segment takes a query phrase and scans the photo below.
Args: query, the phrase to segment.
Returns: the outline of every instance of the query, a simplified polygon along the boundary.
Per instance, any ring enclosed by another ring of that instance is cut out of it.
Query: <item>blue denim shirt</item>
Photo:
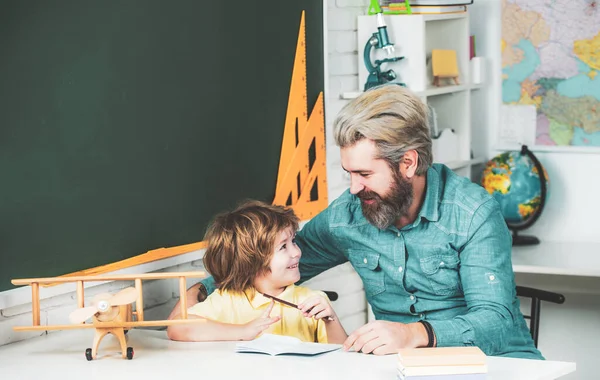
[[[478,346],[488,355],[543,359],[542,355],[535,347],[519,307],[511,259],[511,237],[496,201],[480,186],[456,174],[445,166],[436,164],[428,170],[426,196],[419,214],[415,221],[399,230],[394,226],[382,231],[369,223],[363,216],[359,199],[347,191],[323,211],[307,223],[297,235],[297,241],[302,251],[300,263],[301,283],[330,268],[349,261],[362,279],[367,298],[377,319],[409,323],[423,319],[429,321],[434,330],[438,346]],[[210,278],[202,281],[210,294],[214,289],[214,282]]]
[[[423,319],[429,321],[434,330],[438,346],[478,346],[488,355],[543,359],[542,355],[535,347],[519,307],[511,259],[512,240],[498,204],[482,187],[456,174],[445,166],[436,164],[428,170],[426,196],[419,214],[415,221],[399,230],[394,226],[382,231],[369,223],[363,215],[359,198],[347,191],[322,212],[306,224],[296,237],[302,252],[300,271],[304,281],[334,266],[350,261],[362,279],[367,298],[377,319],[409,323]]]

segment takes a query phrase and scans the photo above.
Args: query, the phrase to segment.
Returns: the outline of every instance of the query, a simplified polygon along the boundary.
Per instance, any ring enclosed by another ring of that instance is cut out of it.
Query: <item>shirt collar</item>
[[[253,308],[256,309],[262,306],[271,302],[270,298],[266,297],[261,293],[257,291],[249,291],[251,290],[245,292],[247,298],[250,302]],[[285,290],[280,294],[276,296],[277,298],[294,303],[294,299],[293,298],[295,285],[291,285],[287,286]],[[254,296],[252,295],[254,292]]]
[[[433,167],[429,167],[427,172],[426,187],[426,195],[423,204],[419,213],[419,218],[422,217],[430,221],[439,221],[439,208],[441,192],[440,186],[441,186],[440,176],[437,170]]]

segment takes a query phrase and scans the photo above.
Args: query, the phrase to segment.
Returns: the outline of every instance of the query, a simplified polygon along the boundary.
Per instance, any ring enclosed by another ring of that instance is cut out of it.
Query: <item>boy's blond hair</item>
[[[276,240],[282,231],[290,228],[294,234],[298,229],[298,218],[291,209],[275,205],[270,205],[260,201],[247,201],[234,210],[217,215],[209,227],[205,236],[207,247],[203,260],[205,268],[213,277],[216,285],[219,289],[236,292],[242,292],[253,287],[253,282],[256,276],[269,271],[269,265],[275,249]]]

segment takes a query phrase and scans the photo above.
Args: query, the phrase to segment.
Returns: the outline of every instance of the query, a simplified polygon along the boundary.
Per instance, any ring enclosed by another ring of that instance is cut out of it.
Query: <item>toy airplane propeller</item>
[[[164,326],[179,324],[202,322],[202,319],[187,319],[187,308],[186,293],[187,289],[186,278],[205,278],[205,272],[192,272],[168,273],[162,272],[133,275],[87,276],[21,279],[12,280],[13,285],[30,285],[32,290],[32,326],[17,326],[12,328],[16,331],[39,331],[90,328],[95,329],[93,347],[85,349],[85,356],[88,361],[96,358],[99,345],[103,337],[110,333],[114,335],[120,343],[122,358],[132,359],[134,354],[132,347],[127,347],[125,334],[129,329],[137,327]],[[161,279],[179,279],[179,284],[181,319],[173,320],[158,320],[148,321],[144,320],[142,280],[159,280]],[[77,283],[77,308],[68,315],[72,325],[40,325],[40,285],[54,285],[61,283]],[[94,296],[89,306],[85,307],[84,302],[84,282],[105,282],[107,281],[134,281],[136,287],[128,287],[114,294],[104,293]],[[135,303],[135,313],[131,306]],[[83,323],[91,318],[91,323]]]
[[[102,293],[95,296],[92,301],[92,306],[84,307],[74,310],[69,316],[70,321],[75,324],[79,324],[84,322],[90,318],[93,318],[93,323],[96,327],[96,331],[92,348],[87,348],[85,354],[88,361],[96,358],[98,347],[103,337],[110,333],[114,335],[119,341],[121,347],[122,355],[128,359],[132,359],[134,352],[132,347],[127,347],[125,336],[126,331],[125,327],[107,326],[102,325],[109,325],[113,322],[128,322],[132,320],[132,313],[130,304],[136,301],[138,297],[138,293],[136,289],[132,287],[128,287],[113,295],[108,293]]]
[[[106,322],[111,321],[118,315],[119,311],[118,306],[126,305],[135,302],[138,296],[136,289],[131,287],[122,290],[114,295],[106,293],[99,294],[95,296],[92,302],[92,306],[76,309],[69,316],[69,318],[72,323],[82,323],[92,317],[96,317],[98,321]]]

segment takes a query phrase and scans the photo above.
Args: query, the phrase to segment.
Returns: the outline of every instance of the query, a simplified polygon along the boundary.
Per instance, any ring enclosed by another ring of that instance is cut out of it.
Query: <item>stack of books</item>
[[[398,354],[398,379],[403,380],[485,380],[488,372],[485,354],[477,347],[442,347],[440,348],[431,348],[401,349]]]
[[[467,11],[467,5],[455,5],[453,6],[447,5],[443,6],[411,6],[412,14],[438,14],[459,13],[463,13]]]
[[[412,14],[436,14],[459,13],[467,12],[467,5],[472,4],[473,0],[409,0],[410,8]],[[382,1],[381,8],[384,12],[389,12],[393,13],[395,11],[406,10],[405,1],[395,0],[391,0],[387,1]]]

